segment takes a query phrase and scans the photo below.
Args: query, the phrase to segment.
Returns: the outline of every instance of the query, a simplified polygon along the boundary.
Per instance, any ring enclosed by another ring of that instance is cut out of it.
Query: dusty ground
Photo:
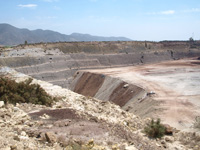
[[[90,70],[87,71],[108,75],[114,77],[119,78],[129,83],[134,84],[138,86],[143,88],[149,92],[156,93],[151,96],[154,100],[159,102],[159,108],[155,108],[163,111],[153,115],[159,117],[163,120],[164,123],[167,123],[179,129],[185,129],[191,127],[196,116],[200,116],[200,60],[197,58],[193,58],[191,59],[187,59],[172,61],[168,61],[160,63],[154,64],[135,66],[131,67],[115,68],[106,69]],[[148,100],[147,98],[143,100]]]

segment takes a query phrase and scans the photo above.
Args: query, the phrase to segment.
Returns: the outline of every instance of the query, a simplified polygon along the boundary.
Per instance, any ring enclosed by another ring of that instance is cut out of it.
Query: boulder
[[[10,145],[10,150],[17,150],[17,146],[16,145],[12,145],[11,147]]]
[[[47,132],[45,133],[45,137],[47,141],[47,142],[51,143],[55,143],[57,140],[57,138],[55,134],[51,132]]]
[[[165,136],[165,141],[171,143],[175,142],[174,141],[174,138],[172,137],[167,136],[166,138]]]
[[[166,124],[163,124],[163,125],[165,128],[165,134],[168,135],[173,135],[173,129],[170,125]]]
[[[134,145],[130,145],[132,146],[128,146],[124,149],[127,150],[137,150]]]

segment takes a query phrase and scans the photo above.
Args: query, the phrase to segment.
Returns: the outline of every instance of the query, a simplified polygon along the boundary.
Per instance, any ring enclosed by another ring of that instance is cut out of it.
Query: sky
[[[191,37],[196,40],[200,40],[200,0],[0,0],[0,23],[7,23],[19,28],[26,28],[31,30],[40,29],[56,31],[68,35],[75,32],[78,33],[88,34],[100,36],[121,36],[136,40],[160,41],[165,40],[187,40]]]

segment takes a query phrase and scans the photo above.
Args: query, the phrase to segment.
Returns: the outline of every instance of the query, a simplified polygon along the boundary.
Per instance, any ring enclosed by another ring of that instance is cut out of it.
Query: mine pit
[[[88,70],[88,72],[96,73],[100,73],[123,81],[132,85],[136,85],[141,88],[140,93],[134,94],[131,96],[133,99],[129,99],[125,105],[119,105],[124,109],[128,107],[130,112],[134,112],[136,114],[141,114],[143,111],[143,115],[140,115],[141,117],[151,113],[155,114],[154,115],[163,119],[165,123],[170,123],[177,128],[181,129],[188,128],[192,126],[192,122],[195,118],[200,112],[200,103],[198,100],[200,97],[199,93],[200,89],[200,69],[197,61],[193,59],[187,59],[177,60],[172,62],[170,61],[153,64],[149,64],[140,66],[118,68],[104,69]],[[152,112],[146,111],[146,109],[138,109],[136,112],[134,107],[139,108],[144,108],[145,104],[146,106],[146,108],[153,107]],[[123,98],[123,94],[120,92],[116,99],[119,101]],[[111,95],[112,99],[116,93],[115,89]],[[155,105],[148,104],[153,99]],[[127,99],[130,95],[124,91]],[[142,95],[134,99],[135,95]],[[119,86],[118,89],[123,89],[123,86]],[[152,91],[155,94],[147,94]],[[143,96],[143,102],[140,102],[140,100]],[[127,100],[123,100],[124,103]],[[144,103],[146,100],[147,104]],[[136,89],[132,91],[137,91]]]
[[[13,50],[8,50],[1,53],[0,60],[1,66],[11,67],[17,71],[23,73],[39,80],[42,80],[71,90],[87,97],[92,97],[104,101],[109,101],[119,106],[124,110],[138,115],[143,118],[150,117],[161,118],[164,123],[169,123],[173,126],[180,129],[188,128],[192,125],[191,123],[200,113],[199,93],[200,77],[199,58],[200,52],[198,48],[192,48],[188,42],[175,41],[169,42],[148,42],[147,44],[151,45],[151,49],[145,48],[145,42],[136,42],[96,42],[96,48],[94,45],[91,50],[87,46],[94,43],[85,42],[73,43],[47,43],[44,50],[43,44],[36,44],[31,48],[31,44],[22,48],[18,46],[14,47]],[[79,53],[72,53],[71,48],[78,45],[79,49]],[[127,45],[125,50],[122,45]]]
[[[79,149],[91,147],[95,149],[104,149],[112,150],[117,148],[121,150],[129,149],[134,150],[138,149],[151,150],[170,149],[174,150],[181,149],[198,149],[200,145],[199,140],[199,132],[194,123],[200,114],[200,43],[196,42],[194,48],[190,47],[192,43],[181,41],[147,42],[128,41],[122,42],[118,41],[116,42],[76,42],[40,43],[31,45],[15,46],[8,49],[1,49],[0,62],[1,67],[0,73],[14,79],[18,82],[23,81],[29,78],[33,78],[32,82],[40,85],[49,95],[59,99],[53,103],[51,107],[47,106],[24,103],[13,105],[6,105],[1,100],[0,107],[0,112],[2,120],[0,122],[1,129],[0,131],[2,144],[0,146],[6,148],[5,144],[8,140],[9,149],[17,147],[11,143],[17,143],[18,150],[28,146],[23,143],[29,143],[32,149],[32,142],[39,149],[61,149],[74,148]],[[160,117],[162,124],[166,125],[165,134],[168,130],[169,134],[160,139],[154,139],[150,138],[143,132],[147,124],[150,123],[152,118],[156,119]]]

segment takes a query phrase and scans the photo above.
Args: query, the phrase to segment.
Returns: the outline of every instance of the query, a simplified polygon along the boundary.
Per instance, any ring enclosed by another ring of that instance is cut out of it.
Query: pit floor
[[[176,60],[171,61],[167,61],[155,64],[146,64],[138,66],[133,66],[117,68],[89,70],[86,71],[108,75],[112,77],[119,78],[131,84],[134,84],[145,89],[148,93],[149,92],[155,93],[153,97],[154,100],[161,102],[159,107],[163,110],[158,115],[164,123],[170,124],[170,125],[179,129],[186,129],[191,128],[193,124],[196,116],[200,116],[200,61],[196,58],[192,58],[188,59]]]

